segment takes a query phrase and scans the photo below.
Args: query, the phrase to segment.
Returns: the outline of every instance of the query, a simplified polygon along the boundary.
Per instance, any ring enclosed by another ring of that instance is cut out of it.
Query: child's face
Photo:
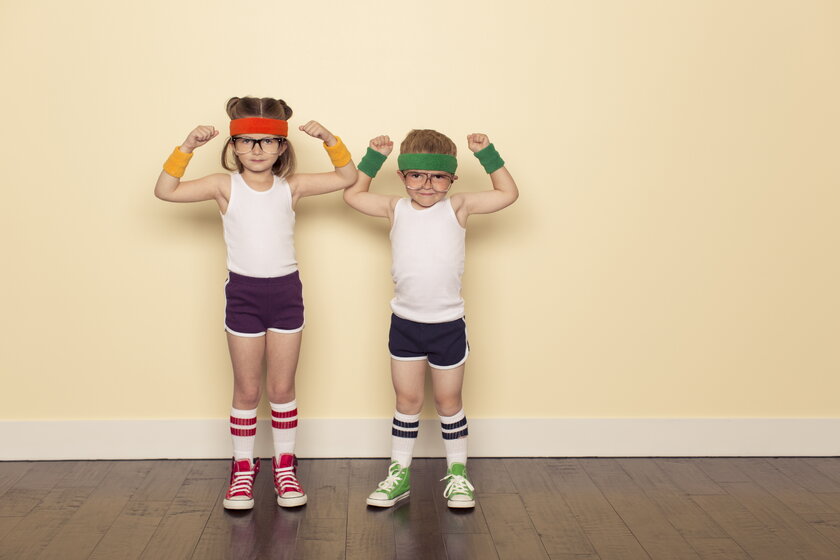
[[[286,139],[269,134],[249,133],[239,135],[232,140],[234,152],[244,167],[251,172],[259,173],[271,169],[277,160],[287,148]]]
[[[406,191],[413,202],[424,208],[430,207],[444,199],[457,177],[444,171],[436,170],[403,170],[397,172],[406,187]]]

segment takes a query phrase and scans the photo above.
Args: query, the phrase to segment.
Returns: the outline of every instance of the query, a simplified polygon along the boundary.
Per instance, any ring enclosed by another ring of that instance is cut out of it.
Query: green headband
[[[420,153],[405,153],[398,156],[398,166],[400,170],[422,170],[443,171],[454,174],[457,167],[457,160],[455,156],[444,154]]]

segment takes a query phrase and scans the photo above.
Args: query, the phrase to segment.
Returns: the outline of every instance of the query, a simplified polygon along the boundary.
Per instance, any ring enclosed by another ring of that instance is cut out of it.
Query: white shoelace
[[[238,471],[234,473],[233,480],[229,489],[229,495],[235,495],[244,492],[250,495],[253,486],[255,471],[251,470],[252,471]]]
[[[289,490],[302,493],[302,489],[298,481],[294,472],[293,467],[285,467],[281,468],[277,468],[274,470],[276,485],[280,490],[284,492]]]
[[[470,481],[464,477],[459,475],[449,474],[440,480],[449,480],[449,481],[444,491],[444,497],[447,499],[454,494],[468,495],[468,491],[474,491],[474,488]]]
[[[378,484],[378,488],[388,491],[392,490],[399,482],[399,477],[401,473],[401,469],[397,466],[390,468],[388,475],[385,480]]]

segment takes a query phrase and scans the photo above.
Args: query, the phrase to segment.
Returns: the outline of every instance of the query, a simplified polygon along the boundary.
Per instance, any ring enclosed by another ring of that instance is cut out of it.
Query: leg
[[[295,378],[303,332],[283,333],[269,330],[267,334],[267,387],[272,417],[272,430],[275,452],[273,459],[274,482],[278,505],[285,507],[294,507],[304,505],[308,499],[296,476],[297,461],[294,451],[298,421],[295,388]]]
[[[378,484],[377,489],[368,496],[366,504],[378,507],[389,507],[404,499],[408,498],[410,493],[410,467],[414,445],[418,433],[420,413],[423,403],[426,360],[398,360],[392,358],[391,363],[392,380],[396,396],[396,409],[392,425],[392,444],[391,463],[386,479]]]
[[[466,470],[468,430],[467,421],[462,405],[462,389],[465,366],[463,364],[451,369],[442,369],[432,368],[433,389],[437,410],[440,417],[442,434],[446,451],[448,468],[445,480],[449,480],[443,495],[447,498],[447,505],[452,508],[470,508],[475,506],[474,488],[468,479]]]
[[[230,419],[230,429],[233,441],[234,453],[230,485],[223,504],[226,509],[251,509],[254,504],[252,490],[254,479],[259,470],[259,461],[253,459],[253,453],[256,430],[256,409],[260,399],[263,361],[265,350],[265,336],[241,337],[228,333],[228,341],[234,376],[234,388],[233,403]]]
[[[256,409],[260,401],[263,366],[266,349],[266,336],[250,337],[237,336],[227,333],[227,337],[233,370],[234,380],[233,407],[239,409]]]

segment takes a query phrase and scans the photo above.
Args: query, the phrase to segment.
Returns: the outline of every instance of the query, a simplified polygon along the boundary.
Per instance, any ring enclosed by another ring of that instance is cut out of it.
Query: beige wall
[[[224,100],[233,95],[283,96],[295,110],[294,125],[316,118],[342,137],[358,158],[374,134],[401,138],[412,127],[433,127],[453,136],[461,150],[459,189],[487,189],[488,181],[466,148],[465,134],[486,131],[499,149],[522,190],[519,202],[499,214],[470,219],[464,287],[472,348],[466,383],[467,412],[473,417],[837,417],[840,413],[839,206],[840,3],[827,1],[477,1],[383,2],[151,2],[1,2],[0,9],[3,127],[2,310],[0,420],[225,417],[231,379],[223,332],[224,245],[214,204],[176,205],[155,200],[151,190],[165,155],[199,122],[225,128]],[[309,418],[387,417],[392,410],[386,341],[391,288],[386,224],[354,213],[335,194],[300,202],[296,242],[305,289],[307,320],[298,384],[300,411]],[[325,171],[328,162],[317,142],[294,134],[302,171]],[[187,177],[218,171],[219,140],[195,156]],[[374,188],[397,194],[396,182],[382,179]],[[393,175],[393,157],[382,174]]]

